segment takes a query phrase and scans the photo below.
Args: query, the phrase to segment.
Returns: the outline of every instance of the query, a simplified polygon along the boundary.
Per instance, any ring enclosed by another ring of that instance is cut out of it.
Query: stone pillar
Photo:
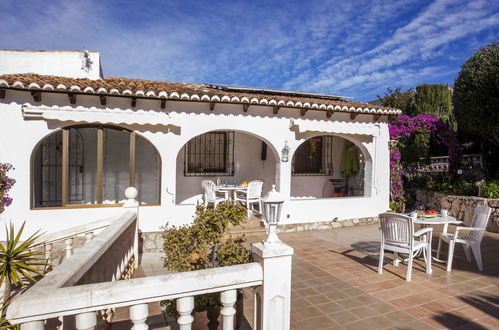
[[[255,261],[259,262],[263,270],[263,285],[257,289],[255,300],[259,302],[257,307],[258,311],[256,312],[257,318],[255,322],[256,329],[265,330],[290,330],[291,284],[291,272],[293,248],[283,243],[271,245],[265,245],[260,242],[252,245],[252,250]]]

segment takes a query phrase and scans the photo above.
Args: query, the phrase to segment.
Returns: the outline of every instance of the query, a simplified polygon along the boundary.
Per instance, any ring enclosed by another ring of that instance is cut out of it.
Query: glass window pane
[[[69,162],[68,169],[68,204],[96,204],[97,178],[97,128],[71,128],[69,131],[69,153],[68,158]]]
[[[103,178],[103,204],[113,204],[125,201],[124,192],[129,185],[130,177],[129,179],[130,143],[130,132],[109,128],[104,128],[104,145]]]
[[[138,201],[142,203],[153,204],[159,204],[160,194],[160,159],[158,153],[151,143],[143,138],[136,136],[136,170],[135,179],[136,183],[135,185],[138,191]]]
[[[61,192],[62,193],[61,181],[62,179],[62,132],[60,131],[47,137],[42,141],[35,152],[33,168],[33,177],[34,183],[33,187],[34,191],[34,207],[42,207],[61,206],[62,200]]]

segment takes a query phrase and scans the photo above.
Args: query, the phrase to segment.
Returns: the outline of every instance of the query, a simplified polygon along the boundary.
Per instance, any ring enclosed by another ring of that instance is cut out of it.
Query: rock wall
[[[467,221],[471,221],[473,217],[474,212],[477,205],[487,205],[493,209],[491,216],[488,223],[487,230],[493,232],[499,232],[499,199],[492,199],[470,196],[448,195],[444,193],[424,190],[418,190],[416,193],[416,197],[417,201],[425,205],[426,207],[438,210],[443,209],[448,209],[451,216],[453,216],[460,220]]]

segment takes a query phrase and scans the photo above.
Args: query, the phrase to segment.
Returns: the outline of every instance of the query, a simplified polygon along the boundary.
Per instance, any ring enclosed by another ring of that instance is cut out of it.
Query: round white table
[[[449,223],[450,224],[460,224],[463,222],[458,220],[455,217],[449,216],[444,217],[439,215],[439,216],[427,218],[422,217],[418,217],[414,222],[414,224],[420,224],[424,226],[425,227],[431,225],[444,225],[443,228],[442,233],[446,233],[448,228]],[[436,262],[446,263],[446,260],[436,259],[438,258],[433,257],[433,260],[438,261]]]
[[[235,185],[219,185],[215,187],[217,191],[226,191],[228,192],[229,200],[234,200],[235,198],[235,196],[234,195],[236,190],[247,190],[248,186],[247,185],[243,186]]]

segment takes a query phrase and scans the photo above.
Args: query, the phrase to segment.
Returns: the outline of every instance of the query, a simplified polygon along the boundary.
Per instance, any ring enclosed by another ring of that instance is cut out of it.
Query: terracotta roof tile
[[[114,89],[118,90],[119,95],[128,95],[122,93],[126,90],[131,90],[131,96],[159,98],[161,92],[166,93],[166,99],[184,99],[194,101],[215,101],[220,102],[224,96],[229,98],[223,102],[240,103],[247,103],[283,107],[308,108],[324,110],[391,115],[401,114],[400,110],[366,103],[342,99],[334,99],[311,95],[286,95],[278,91],[246,90],[242,91],[226,90],[219,89],[212,85],[188,83],[165,82],[148,80],[110,77],[100,80],[81,79],[32,74],[12,74],[10,75],[0,75],[0,88],[31,89],[36,89],[35,83],[44,91],[49,92],[53,89],[57,89],[60,84],[66,87],[58,90],[71,90],[72,86],[77,86],[83,94],[86,87],[91,87],[94,92],[87,90],[87,92],[97,94],[99,88],[105,88],[108,94]],[[220,101],[212,98],[216,96],[220,97]]]

